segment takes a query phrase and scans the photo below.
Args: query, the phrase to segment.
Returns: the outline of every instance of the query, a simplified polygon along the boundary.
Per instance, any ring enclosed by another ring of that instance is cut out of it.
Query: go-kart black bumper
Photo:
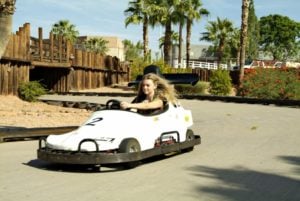
[[[126,163],[131,162],[138,161],[155,156],[166,154],[173,152],[179,152],[188,150],[192,148],[196,145],[201,143],[201,138],[199,135],[195,135],[195,138],[191,140],[179,143],[170,144],[139,152],[127,153],[110,153],[98,152],[68,151],[56,150],[47,148],[42,146],[44,138],[39,140],[39,148],[37,151],[37,158],[49,162],[55,163],[70,164],[83,164],[96,165],[107,164]]]

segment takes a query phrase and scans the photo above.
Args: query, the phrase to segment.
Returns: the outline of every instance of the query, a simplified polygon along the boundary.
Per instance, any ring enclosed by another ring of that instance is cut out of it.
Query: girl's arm
[[[161,99],[157,99],[151,102],[132,103],[125,102],[121,102],[121,108],[125,109],[129,108],[141,110],[154,109],[158,108],[162,108],[163,106],[163,101]]]

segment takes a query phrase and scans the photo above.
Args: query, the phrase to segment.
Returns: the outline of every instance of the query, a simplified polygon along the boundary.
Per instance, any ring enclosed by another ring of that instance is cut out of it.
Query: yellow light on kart
[[[185,121],[188,122],[190,121],[190,118],[187,114],[184,118]]]

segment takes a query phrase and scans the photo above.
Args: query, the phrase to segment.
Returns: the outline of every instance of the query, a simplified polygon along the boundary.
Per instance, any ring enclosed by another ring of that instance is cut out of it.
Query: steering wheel
[[[111,99],[107,101],[106,104],[106,108],[109,109],[121,109],[121,105],[120,107],[121,101],[115,99]]]

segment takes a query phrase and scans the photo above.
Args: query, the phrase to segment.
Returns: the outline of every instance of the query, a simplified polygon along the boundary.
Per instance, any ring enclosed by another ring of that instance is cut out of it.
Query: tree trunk
[[[192,24],[190,20],[188,19],[187,18],[187,22],[186,29],[187,30],[186,37],[186,66],[188,69],[189,65],[190,58],[190,54],[191,46],[190,48],[191,32],[191,26]]]
[[[245,57],[245,53],[247,38],[248,22],[249,8],[250,0],[243,0],[242,3],[242,18],[240,40],[240,48],[241,46],[240,53],[240,68],[239,81],[239,85],[241,84],[244,77],[244,69]]]
[[[220,43],[218,49],[218,68],[220,68],[221,62],[223,57],[223,53],[225,45],[223,38],[222,40],[221,38]]]
[[[12,30],[12,15],[6,15],[2,13],[0,13],[0,59],[1,59],[6,49],[6,46],[9,40]]]
[[[144,51],[143,49],[144,53],[144,60],[147,61],[149,57],[149,50],[148,46],[149,42],[148,35],[148,19],[145,15],[144,19],[143,28],[143,35]]]
[[[241,49],[239,45],[237,52],[236,64],[239,65],[240,63],[240,57]]]
[[[171,65],[171,59],[170,55],[171,47],[171,37],[172,33],[171,26],[171,21],[169,20],[166,24],[165,29],[165,33],[164,50],[164,60],[165,64],[167,64]]]
[[[178,55],[178,64],[180,64],[179,68],[180,67],[181,69],[182,65],[181,63],[182,57],[182,37],[183,23],[180,23],[179,26],[179,40]]]

